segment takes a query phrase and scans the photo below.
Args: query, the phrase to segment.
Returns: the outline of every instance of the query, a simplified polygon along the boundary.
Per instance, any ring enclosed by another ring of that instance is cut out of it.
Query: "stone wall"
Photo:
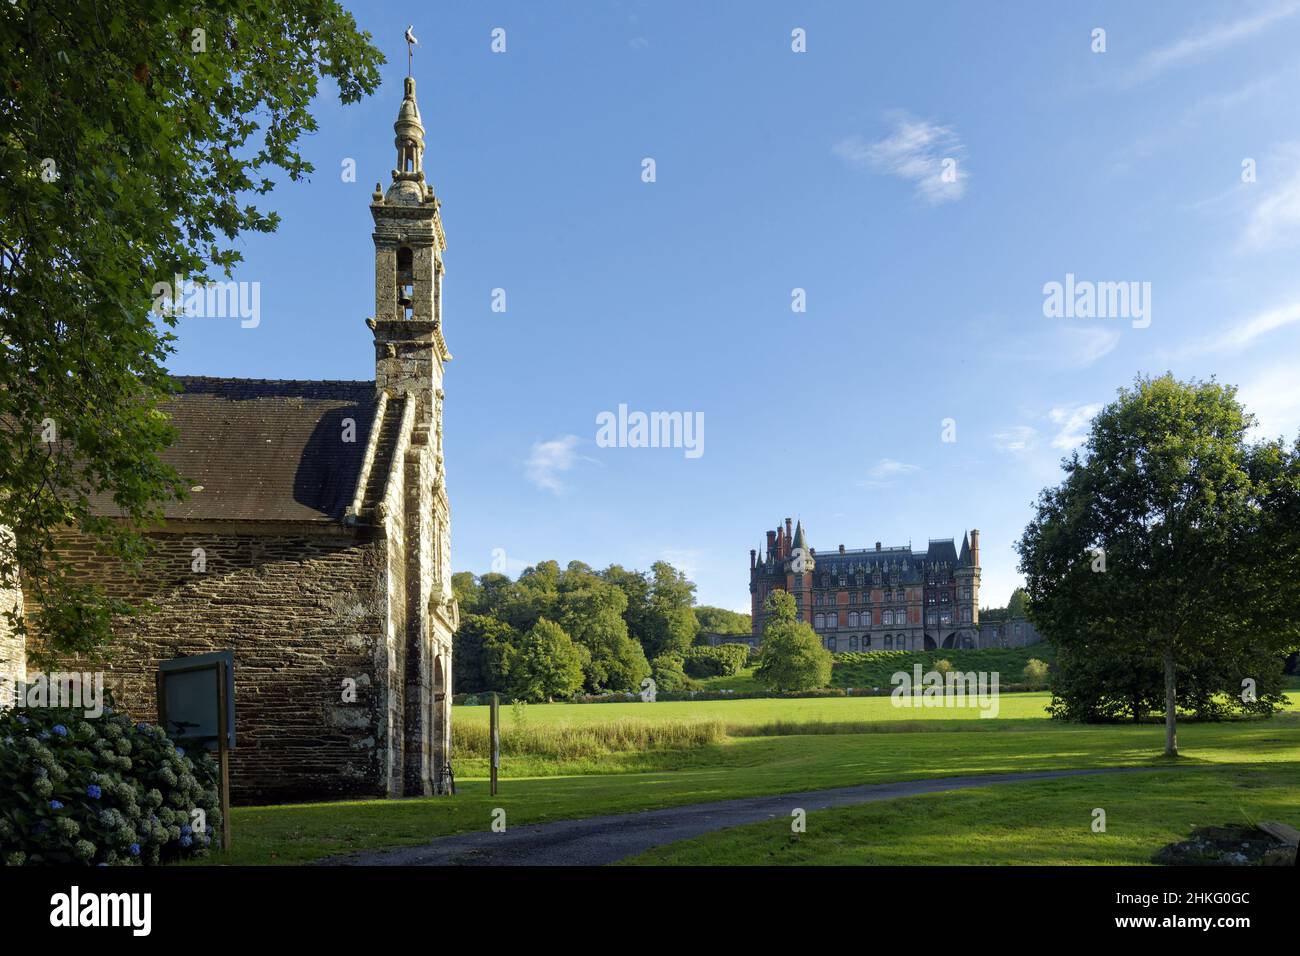
[[[16,588],[0,588],[0,706],[10,703],[10,695],[16,683],[26,677],[26,642],[16,634],[9,624],[7,613],[15,609],[21,614],[23,605],[21,589]]]
[[[119,564],[96,554],[87,540],[67,539],[64,555],[109,593],[154,603],[154,611],[117,623],[115,641],[102,655],[102,667],[82,660],[80,669],[101,669],[119,707],[138,720],[156,720],[154,674],[160,660],[230,648],[235,655],[236,749],[232,757],[232,799],[241,803],[386,794],[391,733],[386,733],[388,670],[393,661],[384,595],[387,554],[383,538],[361,528],[350,532],[296,527],[276,529],[259,523],[258,534],[235,529],[180,528],[152,536],[157,547],[139,575],[127,574]],[[356,702],[343,702],[345,679],[356,681]],[[206,570],[195,570],[196,550],[201,548]]]

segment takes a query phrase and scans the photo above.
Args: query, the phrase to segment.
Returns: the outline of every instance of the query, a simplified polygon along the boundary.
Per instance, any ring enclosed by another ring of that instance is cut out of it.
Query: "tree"
[[[575,569],[564,574],[558,583],[554,604],[556,619],[573,640],[587,648],[591,656],[586,666],[587,688],[594,693],[636,688],[650,672],[650,666],[640,645],[629,637],[623,616],[627,600],[619,588],[589,571]]]
[[[134,612],[132,605],[86,585],[60,561],[58,538],[66,529],[88,534],[100,549],[130,564],[147,552],[143,529],[161,517],[163,502],[183,496],[186,483],[157,457],[174,435],[158,404],[173,392],[162,362],[173,349],[175,315],[152,316],[161,283],[204,278],[209,267],[231,274],[241,233],[274,231],[278,218],[250,201],[272,189],[275,169],[296,181],[313,171],[298,151],[299,138],[317,127],[308,109],[322,76],[330,77],[343,104],[376,90],[382,56],[335,0],[232,0],[215,6],[120,0],[109,7],[91,0],[45,0],[10,7],[0,21],[0,47],[6,51],[0,91],[0,378],[0,587],[22,587],[38,609],[32,614],[45,640],[31,651],[38,664],[51,665],[60,654],[91,650],[109,637],[112,615]],[[110,498],[125,521],[93,516],[91,497]],[[12,610],[8,622],[21,633],[28,623]]]
[[[1253,419],[1236,400],[1235,389],[1213,382],[1180,382],[1169,376],[1138,379],[1093,419],[1083,456],[1076,452],[1063,462],[1066,477],[1060,486],[1044,490],[1018,546],[1032,620],[1061,651],[1058,668],[1083,659],[1082,650],[1161,668],[1166,755],[1177,756],[1178,674],[1202,661],[1234,662],[1278,660],[1300,641],[1300,595],[1293,570],[1300,552],[1300,444],[1290,450],[1280,441],[1246,442]],[[1068,680],[1053,693],[1070,693]]]
[[[751,624],[750,615],[712,606],[696,606],[694,610],[701,633],[705,632],[734,635],[747,635],[751,633]]]
[[[559,625],[542,617],[522,638],[511,661],[510,678],[511,695],[516,698],[532,702],[549,701],[556,697],[563,698],[571,696],[583,686],[585,649],[575,644]]]
[[[776,590],[769,595],[765,608],[769,616],[764,631],[759,664],[755,671],[755,678],[761,683],[778,691],[801,690],[823,687],[829,682],[832,668],[832,655],[822,645],[812,628],[806,623],[797,621],[795,600],[784,591]]]
[[[604,580],[618,587],[623,593],[627,601],[624,617],[629,637],[641,644],[644,650],[646,646],[646,636],[649,630],[649,614],[650,582],[644,573],[626,569],[619,565],[611,565],[600,574]]]
[[[1022,588],[1017,587],[1013,592],[1009,600],[1007,607],[1007,618],[1024,619],[1027,615],[1027,606],[1028,596],[1026,591]]]
[[[683,658],[675,654],[668,653],[655,658],[651,663],[652,677],[658,692],[675,693],[694,688],[696,684],[685,672]]]
[[[482,590],[475,576],[470,571],[454,572],[452,578],[452,591],[461,615],[479,613],[482,600]]]
[[[507,624],[487,615],[465,614],[461,619],[453,638],[453,680],[455,693],[474,693],[507,688],[516,649],[520,641],[520,634]]]
[[[1040,688],[1046,684],[1049,672],[1048,665],[1043,661],[1032,657],[1023,668],[1023,676],[1027,685],[1034,688]]]
[[[680,653],[690,647],[700,627],[693,611],[695,585],[668,563],[660,561],[652,564],[646,618],[646,633],[641,637],[646,656],[652,658],[667,653]]]

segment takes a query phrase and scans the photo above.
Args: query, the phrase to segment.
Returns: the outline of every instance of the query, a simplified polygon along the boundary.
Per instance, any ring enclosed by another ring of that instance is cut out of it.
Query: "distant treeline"
[[[515,581],[501,572],[476,576],[466,571],[453,575],[452,585],[462,617],[454,638],[454,692],[463,693],[497,691],[528,700],[564,698],[583,692],[594,694],[636,689],[648,675],[671,684],[684,677],[683,662],[697,637],[703,632],[749,634],[750,616],[710,606],[695,607],[695,585],[667,562],[655,562],[647,573],[613,565],[598,571],[577,560],[561,568],[557,561],[545,561],[524,570]]]

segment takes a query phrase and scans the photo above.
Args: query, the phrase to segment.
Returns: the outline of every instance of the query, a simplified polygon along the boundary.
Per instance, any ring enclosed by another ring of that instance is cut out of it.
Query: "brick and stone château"
[[[834,551],[822,553],[811,547],[803,526],[788,519],[766,534],[765,548],[750,550],[751,644],[761,640],[767,596],[777,588],[794,596],[800,620],[811,624],[826,649],[837,652],[972,648],[1009,645],[1008,637],[998,626],[982,628],[979,620],[980,542],[978,529],[965,534],[959,551],[953,538],[929,540],[926,550],[913,550],[911,546],[884,546],[877,541],[873,548],[847,549],[842,544]],[[1033,643],[1038,634],[1016,628],[1016,644]]]

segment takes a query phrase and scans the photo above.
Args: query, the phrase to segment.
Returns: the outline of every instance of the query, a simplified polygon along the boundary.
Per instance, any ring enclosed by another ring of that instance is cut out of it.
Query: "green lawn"
[[[1202,767],[1129,775],[1086,777],[1003,785],[808,813],[805,833],[793,834],[788,818],[736,827],[649,851],[624,863],[628,865],[1018,865],[1149,864],[1154,849],[1186,838],[1194,825],[1275,821],[1300,826],[1300,764],[1293,762],[1217,768]],[[1092,832],[1095,808],[1105,810],[1105,832]]]
[[[589,704],[559,703],[527,706],[524,710],[524,724],[569,725],[605,723],[624,718],[658,721],[667,720],[721,720],[730,728],[742,729],[780,721],[793,722],[857,722],[957,720],[981,720],[979,710],[974,708],[915,708],[895,707],[890,696],[869,697],[777,698],[758,698],[729,700],[640,702]],[[1043,693],[1000,694],[998,718],[1045,718],[1050,695]],[[488,706],[459,706],[454,708],[453,720],[484,724],[489,720]],[[502,726],[509,729],[517,724],[511,707],[505,704],[501,709]]]
[[[568,763],[568,775],[554,775],[566,762],[524,757],[505,761],[501,795],[487,795],[485,761],[456,757],[462,791],[453,799],[382,800],[235,809],[232,816],[236,848],[209,861],[241,864],[301,862],[353,849],[420,843],[440,835],[489,827],[492,808],[505,808],[509,825],[755,795],[939,776],[1079,767],[1164,766],[1160,726],[1076,726],[1051,721],[1042,716],[1043,695],[1005,695],[1000,718],[989,721],[951,711],[916,710],[901,718],[884,698],[853,698],[590,705],[537,705],[527,708],[527,725],[595,720],[623,709],[675,721],[699,720],[695,707],[738,727],[759,728],[779,722],[826,722],[823,729],[841,732],[728,737],[697,747],[590,756]],[[1294,772],[1300,765],[1300,716],[1293,712],[1265,721],[1181,725],[1179,771],[1209,780],[1274,770],[1292,805],[1300,805]],[[1235,806],[1217,784],[1199,822],[1224,822]],[[457,708],[454,720],[486,720],[481,708]],[[1104,857],[1113,863],[1137,860],[1129,850]],[[989,806],[1013,806],[994,789]],[[911,800],[956,801],[960,793]],[[1147,793],[1158,815],[1161,794]],[[1115,784],[1121,790],[1135,778],[1127,777]],[[950,835],[962,824],[949,820]]]

